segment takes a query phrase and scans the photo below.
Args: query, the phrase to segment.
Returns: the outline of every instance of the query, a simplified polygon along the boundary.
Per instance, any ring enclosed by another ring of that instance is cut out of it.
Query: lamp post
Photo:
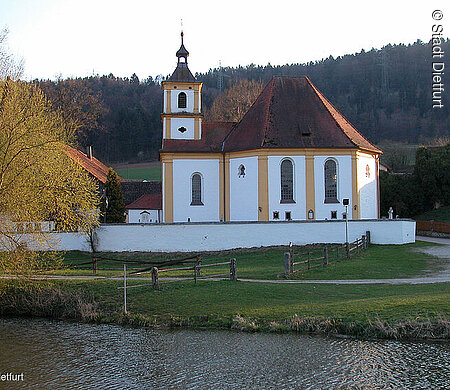
[[[348,210],[349,200],[350,199],[347,198],[343,199],[343,204],[345,207],[345,239],[347,245],[349,241],[348,223]]]

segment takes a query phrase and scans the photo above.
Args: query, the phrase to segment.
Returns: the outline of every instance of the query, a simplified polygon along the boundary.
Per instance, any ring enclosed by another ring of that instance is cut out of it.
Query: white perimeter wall
[[[342,219],[342,215],[345,211],[345,207],[342,203],[342,199],[348,198],[350,202],[348,208],[350,218],[352,215],[352,209],[353,205],[352,196],[352,163],[351,156],[315,156],[314,161],[315,193],[315,218],[318,220],[331,219],[331,211],[337,211],[337,219]],[[333,158],[337,163],[337,171],[338,175],[337,192],[339,203],[324,203],[325,196],[324,167],[325,161],[329,158]]]
[[[230,159],[230,217],[231,221],[258,221],[258,157],[248,157],[246,158],[236,158]],[[238,177],[238,170],[241,163],[245,168],[245,177]]]
[[[376,161],[374,157],[364,154],[358,154],[357,164],[358,180],[358,185],[360,201],[360,219],[372,219],[377,218],[378,214],[377,203],[377,178]],[[369,167],[370,176],[366,177],[366,168],[367,164]]]
[[[173,212],[174,222],[187,222],[189,217],[191,222],[200,222],[219,221],[219,160],[211,159],[175,159],[173,162]],[[200,173],[202,180],[202,199],[203,205],[199,205],[191,206],[191,178],[194,173]]]
[[[291,242],[296,245],[302,245],[312,243],[343,243],[345,239],[345,221],[292,221],[290,222],[212,223],[172,224],[110,224],[102,225],[97,231],[98,251],[149,251],[160,252],[193,251],[209,251],[279,245],[287,245]],[[349,221],[349,238],[352,242],[367,231],[371,231],[371,241],[375,244],[401,244],[415,242],[415,222],[411,220],[381,220]],[[60,243],[57,249],[64,250],[80,250],[89,251],[89,244],[85,235],[74,233],[48,233],[55,239],[59,239]],[[31,235],[24,235],[21,240],[30,242]]]
[[[278,210],[279,214],[280,220],[285,220],[285,211],[290,211],[292,219],[297,220],[306,220],[306,185],[305,160],[305,156],[268,156],[268,172],[269,194],[269,220],[273,220],[273,212]],[[294,172],[294,197],[295,203],[284,204],[280,202],[281,200],[281,164],[282,160],[288,158],[293,162]]]

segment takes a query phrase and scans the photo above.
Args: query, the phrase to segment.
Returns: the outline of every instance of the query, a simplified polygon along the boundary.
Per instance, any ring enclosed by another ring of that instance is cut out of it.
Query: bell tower
[[[163,139],[200,140],[201,136],[203,115],[201,113],[201,94],[202,82],[198,82],[189,70],[187,61],[189,54],[185,47],[183,41],[184,35],[181,31],[181,48],[175,53],[178,60],[176,69],[168,80],[162,83],[164,106],[162,115],[163,129]]]

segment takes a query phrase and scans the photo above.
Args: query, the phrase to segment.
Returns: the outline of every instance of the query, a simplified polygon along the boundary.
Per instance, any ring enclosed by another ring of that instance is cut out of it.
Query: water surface
[[[0,382],[0,389],[262,389],[450,389],[450,345],[446,343],[379,341],[362,341],[288,334],[251,334],[226,331],[201,331],[191,330],[165,331],[127,328],[111,325],[94,325],[36,319],[2,318],[0,322],[0,373],[24,374],[24,382]]]

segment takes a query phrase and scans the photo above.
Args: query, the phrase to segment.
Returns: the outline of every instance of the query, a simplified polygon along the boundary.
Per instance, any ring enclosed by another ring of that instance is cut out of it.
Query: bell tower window
[[[182,92],[181,91],[178,95],[178,108],[186,108],[187,106],[187,98],[186,93]]]

